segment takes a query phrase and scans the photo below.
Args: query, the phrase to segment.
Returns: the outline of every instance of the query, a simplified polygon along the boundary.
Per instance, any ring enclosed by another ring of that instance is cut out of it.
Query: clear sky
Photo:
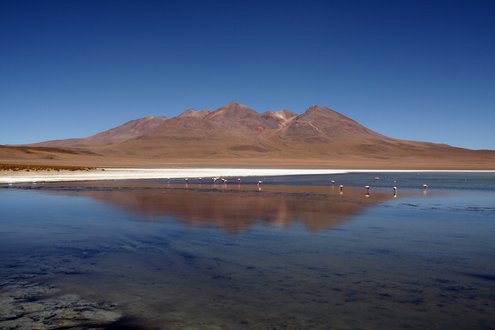
[[[64,0],[58,1],[0,0],[0,144],[30,143],[44,140],[87,136],[137,118],[152,115],[174,116],[188,108],[215,109],[231,101],[237,101],[260,111],[287,109],[300,113],[315,104],[328,106],[383,134],[399,138],[446,143],[476,149],[495,149],[495,1],[433,1],[403,0],[381,1],[342,0],[338,1],[144,1]]]

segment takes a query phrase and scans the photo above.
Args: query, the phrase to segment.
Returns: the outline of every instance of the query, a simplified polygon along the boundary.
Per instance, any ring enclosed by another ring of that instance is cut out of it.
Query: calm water
[[[216,185],[190,181],[187,187],[181,182],[146,181],[63,184],[3,187],[0,191],[0,328],[46,328],[171,329],[194,328],[299,329],[303,328],[342,329],[495,329],[495,174],[372,174],[335,175],[336,186],[332,188],[329,175],[267,178],[260,190],[247,179],[242,184]],[[372,185],[370,196],[365,196],[365,184]],[[398,195],[394,198],[391,188],[398,186]],[[339,193],[338,184],[345,184],[343,195]],[[427,191],[422,190],[423,183],[430,185]]]

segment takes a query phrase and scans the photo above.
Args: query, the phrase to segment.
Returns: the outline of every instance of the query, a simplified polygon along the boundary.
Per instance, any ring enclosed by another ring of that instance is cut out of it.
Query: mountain
[[[176,117],[181,118],[199,118],[201,119],[208,115],[211,112],[207,109],[200,111],[193,109],[188,109],[178,116]]]
[[[153,129],[163,124],[168,119],[165,117],[160,117],[151,116],[129,121],[119,126],[85,138],[79,139],[70,139],[49,141],[33,144],[35,146],[66,147],[79,147],[97,145],[107,145],[116,143],[140,136]]]
[[[156,117],[147,117],[127,122],[117,127],[86,138],[49,141],[27,146],[11,146],[0,148],[0,161],[17,162],[24,160],[83,165],[155,166],[168,164],[205,165],[292,166],[307,166],[365,168],[416,168],[495,169],[495,151],[476,151],[439,144],[400,140],[380,134],[329,108],[315,105],[300,115],[287,110],[270,111],[259,113],[243,104],[232,102],[213,111],[188,109],[174,118]]]

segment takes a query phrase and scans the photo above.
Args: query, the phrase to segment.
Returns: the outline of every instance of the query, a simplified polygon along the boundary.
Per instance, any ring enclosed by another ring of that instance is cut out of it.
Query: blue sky
[[[477,149],[495,149],[495,1],[246,1],[56,1],[0,0],[0,144],[17,144],[72,137],[84,137],[137,118],[152,115],[174,116],[188,108],[215,109],[231,101],[238,101],[260,111],[287,109],[300,113],[315,104],[328,106],[383,134],[398,138],[436,142]]]

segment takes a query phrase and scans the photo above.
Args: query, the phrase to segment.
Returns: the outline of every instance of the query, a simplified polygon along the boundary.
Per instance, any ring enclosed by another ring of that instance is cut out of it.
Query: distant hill
[[[477,151],[440,144],[394,139],[370,130],[357,122],[327,107],[313,106],[301,115],[285,110],[260,113],[242,104],[232,102],[214,111],[189,109],[174,118],[156,117],[141,118],[86,138],[48,141],[22,147],[6,146],[0,149],[0,161],[13,162],[29,161],[98,166],[110,165],[115,166],[164,166],[168,164],[204,165],[295,166],[367,168],[434,168],[457,169],[495,169],[495,151]]]

